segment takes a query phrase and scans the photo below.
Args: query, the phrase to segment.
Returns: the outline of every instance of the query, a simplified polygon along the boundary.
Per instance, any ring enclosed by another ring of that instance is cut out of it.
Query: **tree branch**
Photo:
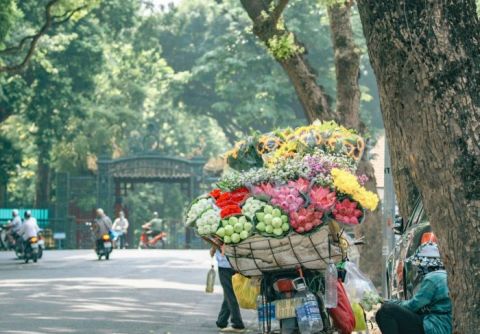
[[[280,0],[280,1],[277,6],[275,6],[274,10],[273,10],[271,15],[271,19],[274,24],[276,24],[280,18],[282,14],[289,2],[289,0]]]
[[[88,6],[86,5],[81,6],[71,11],[69,11],[59,16],[52,15],[51,11],[54,5],[61,0],[50,0],[45,7],[45,22],[38,32],[35,34],[22,38],[17,46],[7,48],[3,50],[0,50],[0,54],[10,54],[21,51],[24,47],[28,40],[31,40],[29,48],[26,55],[20,63],[15,65],[0,66],[0,72],[16,73],[24,69],[27,64],[33,55],[36,47],[41,37],[46,34],[49,29],[54,25],[59,25],[64,23],[70,19],[74,14],[86,8]]]
[[[305,55],[305,52],[296,52],[288,58],[275,58],[278,63],[282,66],[292,83],[297,93],[299,100],[303,107],[307,119],[312,122],[317,119],[324,120],[335,120],[337,116],[331,108],[330,98],[323,87],[317,83],[316,76]],[[288,0],[281,0],[274,10],[275,14],[270,14],[269,18],[265,19],[262,14],[268,11],[267,4],[261,0],[241,0],[242,5],[245,10],[252,21],[254,34],[269,48],[269,42],[273,37],[283,38],[288,31],[287,27],[279,29],[276,21],[272,19],[272,15],[276,15],[280,16],[288,3]],[[295,36],[295,45],[302,45]]]

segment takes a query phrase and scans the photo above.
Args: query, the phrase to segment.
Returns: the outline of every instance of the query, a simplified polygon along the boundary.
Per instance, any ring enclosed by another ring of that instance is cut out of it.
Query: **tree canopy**
[[[112,157],[126,156],[144,150],[155,149],[168,155],[191,157],[198,155],[212,157],[224,152],[243,132],[266,131],[279,127],[300,125],[306,122],[300,105],[288,78],[251,32],[249,18],[236,0],[205,2],[200,0],[182,1],[179,5],[153,10],[137,0],[84,1],[89,5],[60,25],[55,25],[43,34],[24,71],[0,74],[0,109],[9,107],[0,125],[1,134],[22,157],[22,164],[5,163],[4,171],[9,171],[8,196],[10,202],[45,203],[52,199],[51,186],[56,172],[65,171],[73,175],[95,174],[97,156],[104,155]],[[285,18],[290,28],[309,45],[309,59],[318,71],[319,81],[330,94],[335,92],[335,74],[327,11],[321,3],[294,0]],[[37,31],[44,21],[47,2],[2,0],[6,4],[0,13],[5,18],[0,29],[0,45],[16,45],[18,36]],[[373,74],[365,57],[361,58],[362,115],[372,133],[382,128]],[[62,0],[55,9],[54,14],[72,12],[74,2]],[[358,14],[354,14],[353,22],[358,44],[364,48]],[[5,63],[13,60],[0,55]]]

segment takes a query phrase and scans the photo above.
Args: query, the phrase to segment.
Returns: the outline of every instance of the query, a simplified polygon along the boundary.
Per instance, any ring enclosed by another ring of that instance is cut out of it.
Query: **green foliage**
[[[45,158],[53,171],[64,171],[76,176],[96,173],[95,159],[102,154],[115,158],[154,150],[163,154],[190,158],[196,156],[213,157],[225,151],[235,139],[253,131],[267,132],[274,128],[302,125],[306,120],[292,86],[281,67],[271,58],[249,29],[251,22],[237,0],[226,0],[220,3],[197,0],[182,1],[178,6],[164,11],[149,12],[141,9],[139,0],[90,0],[89,13],[82,13],[82,19],[58,27],[42,40],[29,68],[21,75],[0,77],[0,108],[10,107],[16,114],[0,125],[0,132],[23,153],[22,163],[17,166],[8,184],[9,196],[12,201],[33,202],[37,163],[40,158]],[[318,74],[318,80],[333,97],[335,90],[335,76],[329,27],[325,8],[315,1],[292,0],[284,17],[286,24],[308,48],[308,58]],[[136,223],[149,219],[152,210],[160,211],[165,217],[178,218],[186,198],[179,188],[169,185],[137,185],[125,200]],[[374,125],[376,117],[372,111],[378,102],[373,75],[367,57],[363,57],[361,79],[363,96],[362,109],[368,110],[364,116]],[[18,1],[18,11],[26,17],[16,21],[15,31],[35,31],[44,19],[44,8],[37,0]],[[95,193],[80,197],[77,204],[86,210],[95,205]],[[287,35],[286,40],[275,42],[280,53],[288,56],[292,41]],[[361,36],[359,20],[355,25],[355,31]],[[6,40],[12,45],[15,41],[10,33]],[[77,2],[68,0],[63,7]]]
[[[15,21],[20,15],[20,13],[16,7],[15,1],[11,0],[0,0],[0,46],[2,45],[9,32]]]
[[[303,47],[301,47],[295,43],[295,39],[292,32],[286,32],[280,36],[276,35],[269,39],[267,43],[269,52],[271,53],[273,57],[279,60],[286,60],[292,57],[296,54],[302,53],[305,51]]]
[[[8,180],[11,173],[15,171],[16,167],[21,161],[21,153],[19,149],[13,145],[12,141],[0,135],[0,153],[1,151],[0,160],[0,183],[5,184]]]

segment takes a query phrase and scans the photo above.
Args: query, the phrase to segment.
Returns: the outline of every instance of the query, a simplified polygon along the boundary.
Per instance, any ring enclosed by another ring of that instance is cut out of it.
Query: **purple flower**
[[[362,175],[358,175],[357,178],[360,184],[363,186],[369,181],[369,177],[367,175],[363,174]]]

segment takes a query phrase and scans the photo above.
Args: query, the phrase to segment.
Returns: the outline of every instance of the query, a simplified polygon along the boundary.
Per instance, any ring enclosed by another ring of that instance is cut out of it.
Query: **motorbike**
[[[39,258],[39,248],[40,250],[39,242],[39,238],[37,237],[30,237],[25,243],[23,255],[23,260],[24,258],[25,263],[28,263],[31,258],[35,264]]]
[[[23,260],[21,259],[26,260],[26,255],[27,251],[29,251],[26,246],[30,245],[29,244],[28,242],[24,242],[21,236],[17,236],[14,243],[13,248],[18,259]],[[41,259],[43,255],[43,251],[45,247],[45,244],[44,239],[40,231],[37,236],[38,237],[34,237],[35,239],[35,245],[32,247],[35,248],[36,258],[37,259]],[[29,239],[30,240],[34,238]]]
[[[140,236],[139,245],[139,249],[160,249],[160,248],[164,249],[165,247],[165,242],[167,235],[165,232],[160,232],[156,233],[149,228],[147,227],[143,227],[142,225],[142,232]]]
[[[0,250],[9,250],[11,249],[9,244],[8,235],[7,236],[8,229],[3,226],[5,225],[0,225]]]
[[[260,298],[257,301],[257,309],[261,310],[258,315],[261,333],[299,334],[300,332],[296,314],[296,309],[302,302],[302,298],[305,294],[305,289],[299,289],[300,284],[313,294],[316,300],[323,328],[315,332],[317,334],[332,334],[337,332],[328,313],[324,302],[325,286],[325,280],[324,273],[320,271],[304,269],[301,265],[295,269],[264,272],[262,277],[261,292]],[[345,236],[349,241],[350,246],[349,255],[353,258],[357,256],[358,252],[357,246],[366,244],[363,238],[355,239],[351,236]],[[343,269],[337,269],[338,277],[343,281],[347,272]],[[280,328],[278,332],[271,324],[274,320],[278,322]]]
[[[104,256],[106,260],[109,260],[110,256],[110,254],[113,250],[113,245],[112,236],[109,234],[103,234],[100,239],[96,240],[95,241],[95,251],[99,260],[103,258]],[[91,222],[87,222],[86,224],[90,229],[93,233],[93,223]]]
[[[11,231],[11,227],[7,227],[7,225],[2,225],[4,226],[0,226],[0,249],[9,250],[15,250],[16,248],[17,241],[20,237],[15,233],[12,235],[10,231]]]
[[[113,243],[109,234],[104,234],[101,239],[97,240],[96,251],[97,256],[100,261],[103,256],[107,260],[109,260],[110,254],[113,250]]]
[[[298,270],[285,270],[266,273],[262,276],[261,295],[261,304],[256,306],[259,310],[260,328],[260,332],[267,333],[298,334],[300,332],[295,310],[301,303],[301,294],[297,289],[298,281],[309,282],[311,288],[313,284],[314,291],[312,291],[315,295],[324,328],[315,333],[334,333],[334,329],[331,324],[323,301],[324,283],[323,275],[315,271],[296,269]],[[273,324],[272,321],[278,321],[278,327]]]

